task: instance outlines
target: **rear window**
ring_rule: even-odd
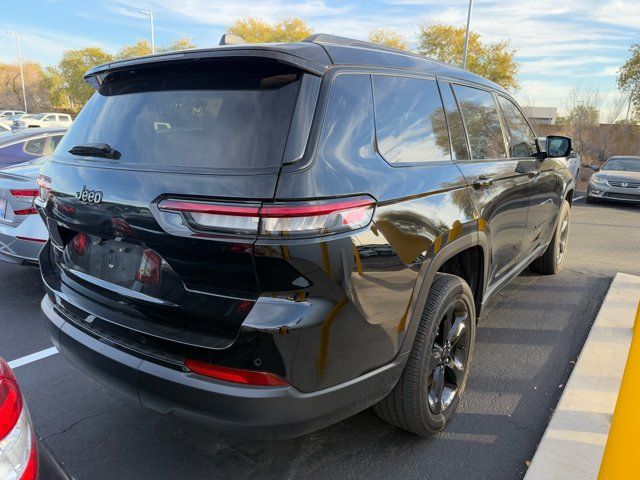
[[[213,61],[200,59],[110,73],[79,115],[61,142],[56,155],[64,154],[74,146],[91,143],[106,143],[121,153],[119,164],[161,167],[220,169],[241,169],[280,166],[302,75],[298,70],[272,61],[222,60]]]
[[[376,128],[378,148],[383,157],[390,163],[418,163],[442,160],[450,160],[450,144],[445,116],[437,84],[432,80],[402,77],[374,75],[373,80]]]

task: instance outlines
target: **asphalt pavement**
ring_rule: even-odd
[[[442,478],[521,479],[538,443],[615,272],[640,274],[640,207],[616,204],[586,205],[581,198],[573,206],[568,255],[564,270],[556,276],[538,276],[526,271],[501,292],[484,314],[478,330],[476,354],[465,396],[454,420],[445,431],[429,439],[420,439],[386,424],[368,410],[336,425],[298,439],[282,441],[252,441],[223,436],[196,425],[146,410],[88,378],[58,354],[16,368],[37,432],[76,479],[228,479],[298,479],[303,478],[376,479]],[[37,270],[0,263],[0,354],[9,361],[51,347],[40,318],[39,302],[43,294]]]

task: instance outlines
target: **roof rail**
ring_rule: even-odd
[[[346,46],[367,48],[377,50],[393,52],[399,52],[405,54],[409,54],[410,52],[395,48],[360,40],[328,34],[318,33],[319,34],[314,34],[304,39],[303,42],[326,44],[330,44]]]

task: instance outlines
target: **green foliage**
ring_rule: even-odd
[[[373,43],[407,51],[409,50],[408,45],[404,37],[394,30],[386,29],[374,29],[369,32],[368,40]]]
[[[630,47],[630,56],[620,69],[617,80],[619,88],[629,95],[633,106],[633,110],[636,115],[640,115],[640,44],[635,44]]]
[[[133,58],[152,54],[150,42],[146,40],[138,40],[137,42],[131,45],[126,45],[121,48],[116,56],[118,60]],[[173,41],[170,45],[156,48],[156,53],[161,53],[179,50],[191,49],[195,47],[188,38],[182,38]]]
[[[281,43],[302,41],[312,34],[312,30],[308,26],[305,21],[297,18],[287,18],[274,23],[270,23],[258,18],[249,17],[237,20],[229,26],[228,33],[240,36],[248,43]]]
[[[467,66],[468,70],[491,80],[507,89],[513,90],[518,88],[517,76],[518,64],[514,61],[515,50],[511,49],[508,41],[492,43],[482,42],[480,35],[474,32],[470,32]],[[418,52],[424,55],[446,63],[461,65],[463,60],[466,28],[446,25],[424,25],[420,26]]]
[[[113,61],[113,56],[98,47],[89,47],[81,49],[65,51],[57,66],[48,68],[45,74],[45,82],[52,90],[52,106],[59,108],[67,108],[75,112],[79,111],[93,94],[94,89],[85,82],[83,77],[87,70],[98,65]]]

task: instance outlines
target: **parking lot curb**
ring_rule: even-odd
[[[577,480],[596,479],[600,468],[632,340],[637,306],[640,299],[640,277],[621,273],[617,273],[598,313],[559,403],[543,436],[524,480]]]

